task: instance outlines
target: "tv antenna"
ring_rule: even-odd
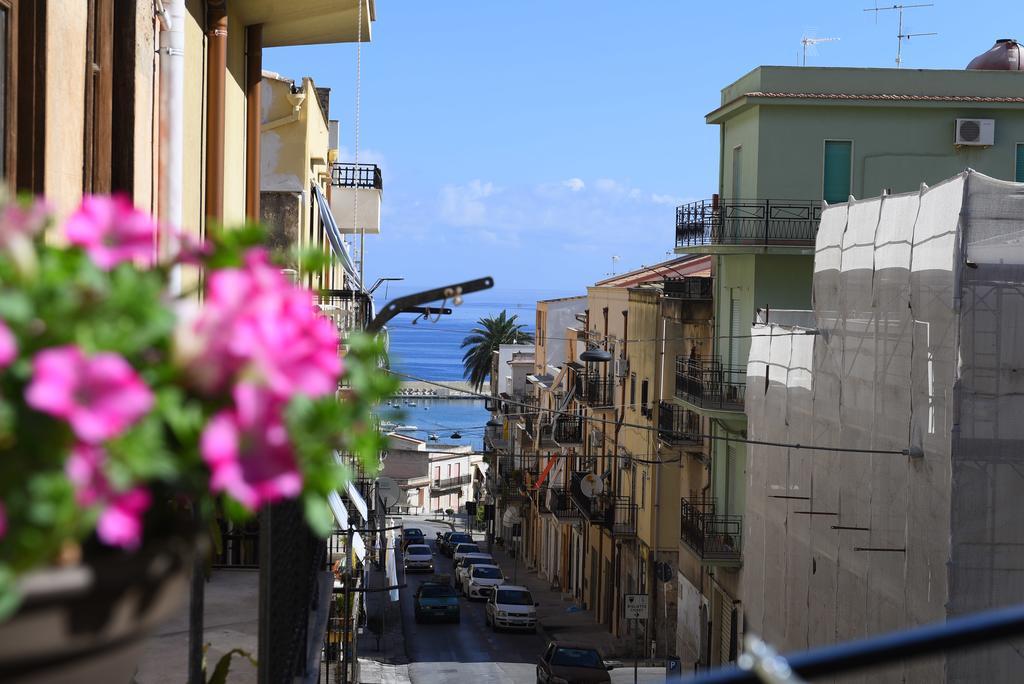
[[[816,45],[820,43],[835,42],[841,39],[837,37],[832,37],[822,38],[810,37],[805,35],[801,40],[802,50],[802,66],[806,66],[806,60],[808,53],[809,47],[812,55],[812,56],[816,54]]]
[[[897,69],[901,68],[902,62],[902,41],[905,39],[909,41],[912,37],[927,36],[934,36],[939,34],[935,32],[911,33],[904,33],[903,18],[904,10],[909,9],[929,7],[933,7],[935,3],[913,4],[896,4],[886,7],[877,7],[877,1],[875,7],[863,9],[866,12],[874,12],[877,24],[878,13],[884,11],[896,11],[898,15],[898,35],[897,33],[898,44],[897,53],[895,61]]]

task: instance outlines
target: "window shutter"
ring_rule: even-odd
[[[848,201],[851,190],[851,179],[852,141],[825,141],[824,173],[823,178],[823,199],[830,204]]]
[[[1024,182],[1024,143],[1016,145],[1015,182]]]

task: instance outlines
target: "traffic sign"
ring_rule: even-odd
[[[624,617],[627,619],[637,619],[642,620],[648,618],[648,596],[645,594],[627,594],[625,597],[625,604]]]

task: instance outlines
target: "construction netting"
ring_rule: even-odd
[[[749,438],[780,443],[835,447],[837,451],[776,446],[749,445],[742,586],[746,629],[787,650],[857,638],[1024,600],[1024,330],[1024,185],[999,181],[968,171],[928,189],[828,207],[823,213],[816,243],[812,322],[806,326],[756,325],[751,346],[746,401]],[[1024,667],[1023,650],[1008,644],[887,670],[882,677],[903,681],[1012,681]]]

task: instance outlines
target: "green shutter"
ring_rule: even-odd
[[[1024,144],[1017,144],[1016,148],[1015,182],[1024,182]]]
[[[824,171],[823,182],[823,199],[830,204],[848,201],[851,190],[851,167],[852,145],[851,141],[825,141]]]

